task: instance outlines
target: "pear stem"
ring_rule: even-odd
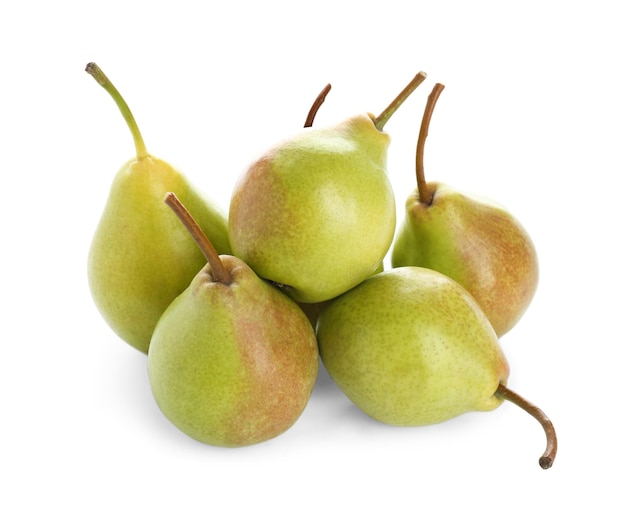
[[[431,206],[433,198],[433,194],[428,188],[424,171],[424,149],[434,108],[441,93],[445,87],[442,83],[437,83],[433,88],[428,98],[422,119],[417,143],[416,154],[416,176],[419,199],[420,203]]]
[[[186,208],[173,192],[166,193],[164,201],[174,212],[189,232],[200,248],[210,266],[214,281],[228,286],[232,280],[230,273],[225,267],[212,243]]]
[[[508,400],[524,410],[536,419],[542,426],[546,435],[547,443],[545,451],[539,460],[539,464],[543,469],[547,469],[551,467],[554,461],[557,451],[557,436],[553,424],[543,411],[510,389],[500,383],[497,389],[495,395],[503,399]]]
[[[134,141],[136,151],[136,155],[138,160],[149,156],[144,142],[137,124],[131,111],[126,102],[116,88],[95,62],[89,62],[84,70],[91,75],[110,95],[116,103],[126,122],[132,134]]]
[[[387,122],[395,112],[422,82],[426,79],[427,75],[424,71],[420,71],[388,106],[374,119],[374,124],[379,131],[382,131]]]
[[[317,112],[325,100],[325,99],[331,88],[331,84],[327,84],[319,94],[315,100],[308,114],[304,124],[304,128],[311,127]]]

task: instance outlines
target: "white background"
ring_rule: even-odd
[[[436,507],[480,503],[484,507],[565,507],[577,501],[585,507],[624,507],[624,437],[623,428],[624,272],[623,179],[625,168],[626,119],[623,8],[618,1],[433,2],[279,2],[108,1],[98,2],[4,2],[0,8],[0,106],[2,326],[0,360],[0,507],[40,507],[222,507]],[[556,425],[560,448],[553,468],[544,472],[536,462],[546,443],[538,423],[507,402],[493,412],[468,414],[438,426],[405,429],[380,425],[356,410],[323,373],[303,417],[284,435],[263,444],[235,450],[209,447],[188,439],[162,416],[151,396],[144,357],[109,331],[92,303],[86,283],[86,254],[113,176],[134,151],[131,137],[111,98],[82,69],[92,59],[102,67],[129,102],[151,153],[172,162],[226,209],[234,179],[249,161],[277,139],[299,129],[315,96],[328,81],[334,86],[315,123],[332,123],[358,111],[380,112],[417,71],[424,70],[430,77],[385,126],[392,138],[388,162],[401,219],[406,195],[413,189],[414,148],[425,99],[437,80],[446,85],[435,112],[426,151],[426,176],[499,200],[519,218],[533,236],[541,261],[541,280],[536,298],[518,326],[501,340],[511,365],[510,386],[543,408]]]

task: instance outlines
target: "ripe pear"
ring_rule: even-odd
[[[352,402],[371,417],[384,423],[400,426],[414,426],[435,424],[471,411],[489,411],[495,409],[506,399],[514,402],[533,415],[545,428],[548,445],[540,463],[544,469],[550,466],[556,453],[556,436],[552,424],[542,412],[506,387],[509,366],[492,326],[476,301],[461,285],[441,273],[422,267],[402,267],[391,269],[371,277],[326,305],[318,317],[317,334],[321,359],[329,374]]]
[[[315,334],[307,317],[289,297],[269,283],[261,279],[241,260],[229,255],[218,255],[208,239],[176,196],[169,192],[166,200],[197,241],[208,262],[199,272],[185,291],[171,303],[157,324],[148,352],[148,374],[154,398],[164,415],[184,433],[203,443],[229,447],[245,446],[268,440],[282,433],[294,424],[303,411],[311,395],[318,371],[318,351]]]
[[[157,321],[170,302],[182,292],[206,261],[181,224],[163,203],[163,196],[168,191],[174,191],[184,200],[205,231],[210,233],[219,252],[230,253],[226,216],[218,207],[194,187],[184,175],[166,162],[153,156],[147,152],[143,139],[128,105],[100,68],[91,62],[86,69],[116,102],[132,133],[136,149],[136,156],[123,165],[114,178],[105,207],[91,243],[88,259],[88,281],[95,304],[112,330],[130,345],[145,353]]]
[[[463,193],[444,183],[425,181],[423,159],[424,145],[433,108],[444,85],[437,84],[429,98],[423,120],[417,147],[416,170],[418,187],[407,197],[405,217],[394,241],[391,256],[392,267],[415,265],[430,268],[443,273],[457,281],[472,294],[485,312],[499,337],[507,333],[521,318],[530,304],[536,292],[539,275],[538,258],[534,244],[529,234],[520,222],[506,209],[493,201]]]
[[[425,78],[425,73],[419,73],[378,117],[368,114],[357,114],[338,124],[327,127],[308,127],[272,147],[241,174],[232,192],[229,213],[229,237],[234,255],[244,260],[262,278],[272,281],[297,301],[311,303],[326,301],[350,289],[378,269],[393,240],[396,215],[394,194],[388,176],[386,166],[389,135],[382,130],[389,117]]]

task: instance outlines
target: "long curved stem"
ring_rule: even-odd
[[[112,83],[95,62],[89,62],[84,70],[91,75],[111,96],[117,105],[125,120],[132,134],[135,145],[137,159],[145,158],[149,155],[137,124],[129,107],[124,99]]]
[[[399,107],[427,77],[426,72],[420,71],[394,99],[374,120],[374,124],[378,130],[382,131],[387,122]]]
[[[327,95],[331,89],[331,84],[327,84],[319,94],[316,98],[308,114],[304,124],[304,129],[312,126],[316,115],[319,109],[325,100]]]
[[[421,124],[418,139],[416,151],[416,176],[419,200],[422,204],[431,205],[433,198],[433,194],[429,189],[425,178],[424,167],[424,149],[434,108],[441,93],[445,87],[440,83],[434,84],[434,86],[428,98]]]
[[[225,267],[212,243],[186,208],[173,192],[166,193],[164,201],[171,208],[187,229],[200,248],[210,266],[214,281],[229,285],[232,281],[231,275]]]
[[[542,426],[546,435],[547,444],[545,451],[539,460],[539,464],[543,469],[547,469],[551,467],[554,461],[557,451],[557,439],[556,432],[552,423],[543,411],[504,385],[500,384],[496,390],[495,395],[500,397],[513,403],[524,410],[536,419]]]

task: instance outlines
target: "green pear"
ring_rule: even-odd
[[[506,209],[493,201],[463,193],[446,184],[435,182],[426,183],[424,176],[423,153],[429,123],[435,103],[444,86],[437,83],[429,99],[419,135],[416,161],[417,187],[406,200],[406,214],[393,243],[391,261],[392,267],[407,266],[418,266],[430,268],[443,273],[457,281],[473,295],[488,317],[499,337],[509,331],[521,318],[529,306],[536,292],[539,275],[538,257],[532,239],[521,223]]]
[[[146,353],[156,323],[165,309],[186,287],[206,261],[181,224],[163,203],[163,196],[168,191],[174,191],[184,200],[205,231],[210,233],[219,252],[230,253],[226,216],[218,207],[195,189],[186,177],[166,162],[149,154],[133,116],[124,99],[97,65],[91,62],[86,69],[115,100],[132,133],[136,149],[136,156],[121,167],[113,180],[105,207],[91,243],[88,259],[88,281],[95,304],[112,330],[133,347]]]
[[[544,469],[551,465],[556,451],[556,436],[552,425],[546,415],[506,387],[509,366],[492,326],[476,301],[461,285],[441,273],[422,267],[403,267],[391,269],[371,277],[326,305],[317,320],[317,336],[321,358],[330,376],[357,407],[376,420],[395,426],[415,426],[435,424],[472,411],[489,411],[498,407],[505,398],[513,401],[536,417],[546,431],[548,446],[540,462]]]
[[[269,283],[261,279],[241,259],[228,255],[219,256],[190,214],[172,192],[167,194],[166,201],[187,227],[205,255],[208,263],[199,272],[184,292],[174,300],[163,314],[155,329],[148,352],[148,369],[150,385],[156,402],[165,416],[184,433],[203,443],[229,447],[247,446],[274,438],[292,426],[302,413],[311,395],[318,371],[318,350],[314,331],[306,315],[289,297]]]
[[[389,135],[382,130],[390,116],[425,78],[425,73],[419,73],[378,117],[368,114],[357,114],[338,124],[327,127],[308,127],[272,147],[241,174],[233,190],[228,217],[229,236],[234,255],[245,261],[262,278],[272,281],[298,302],[315,303],[331,299],[353,287],[376,271],[390,247],[395,230],[396,205],[386,166]]]
[[[321,357],[329,373],[352,400],[369,415],[382,422],[398,425],[422,425],[440,422],[471,410],[492,410],[502,403],[495,395],[498,385],[507,382],[509,367],[490,323],[469,293],[448,277],[429,269],[414,267],[394,268],[369,278],[360,285],[332,301],[319,314],[317,332]]]

